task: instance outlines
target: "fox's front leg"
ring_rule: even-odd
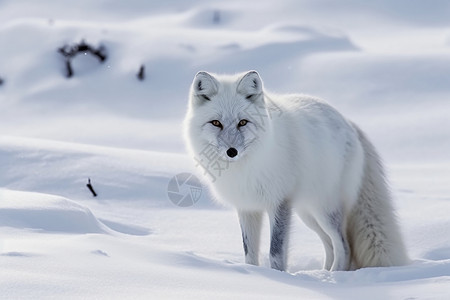
[[[262,221],[262,212],[256,211],[238,211],[239,220],[242,232],[243,244],[245,256],[245,262],[249,264],[255,265],[259,265],[259,256],[260,240]]]
[[[281,271],[285,271],[286,267],[287,260],[288,244],[290,225],[291,215],[291,206],[289,201],[282,201],[273,211],[269,211],[271,230],[270,260],[271,268],[276,269]]]

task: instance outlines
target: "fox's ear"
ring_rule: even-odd
[[[218,88],[219,84],[217,80],[210,74],[207,72],[201,71],[196,74],[192,86],[192,94],[201,100],[210,101],[212,97],[218,92]]]
[[[248,99],[252,99],[253,97],[261,94],[263,90],[262,81],[257,71],[249,71],[242,77],[238,83],[237,88],[238,93],[242,94],[243,95]]]

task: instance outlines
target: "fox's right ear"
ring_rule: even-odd
[[[219,85],[218,81],[210,74],[207,72],[201,71],[196,74],[192,86],[192,92],[194,97],[201,101],[210,101],[212,97],[218,93],[218,89]]]

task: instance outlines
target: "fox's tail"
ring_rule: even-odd
[[[356,129],[365,154],[365,159],[364,172],[357,202],[350,215],[347,227],[347,234],[349,239],[354,267],[358,268],[365,267],[396,266],[408,264],[409,261],[391,201],[390,192],[384,174],[383,168],[379,157],[374,147],[364,134],[357,126],[353,125]]]

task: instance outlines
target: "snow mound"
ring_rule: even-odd
[[[30,192],[23,192],[4,189],[0,189],[0,227],[12,227],[22,229],[32,229],[53,232],[78,233],[107,233],[108,229],[101,223],[97,219],[88,208],[82,206],[72,201],[62,197],[52,195]]]
[[[190,170],[184,155],[146,151],[99,147],[80,144],[7,137],[0,137],[0,159],[4,172],[0,173],[0,180],[5,188],[12,190],[24,190],[62,196],[73,200],[92,199],[92,195],[86,187],[89,177],[100,199],[131,200],[144,200],[152,202],[158,201],[163,204],[172,205],[167,199],[167,183],[168,179],[184,168]]]

